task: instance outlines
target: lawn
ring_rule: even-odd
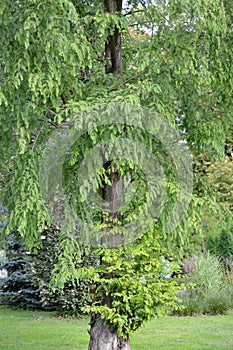
[[[88,320],[66,320],[56,317],[54,313],[31,311],[9,310],[11,309],[0,308],[0,350],[87,350],[88,340]],[[233,315],[226,316],[202,317],[164,317],[150,321],[134,335],[132,337],[132,350],[204,350],[233,349]]]

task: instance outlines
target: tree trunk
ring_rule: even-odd
[[[111,330],[97,314],[91,316],[90,327],[90,340],[88,350],[131,350],[130,341],[118,336],[117,332]],[[122,63],[121,40],[121,34],[116,26],[113,35],[109,35],[108,39],[105,46],[105,55],[107,59],[106,70],[106,74],[111,73],[115,75],[122,75]],[[124,200],[124,184],[123,180],[120,180],[117,169],[115,166],[115,171],[110,174],[109,178],[111,182],[111,186],[105,184],[103,194],[104,199],[109,202],[109,209],[112,218],[122,219],[117,210]],[[115,248],[120,244],[122,244],[123,237],[120,235],[108,235],[107,229],[102,238],[109,248]],[[113,13],[122,11],[122,0],[105,0],[104,3],[106,12]],[[106,296],[103,291],[102,300],[102,304],[111,307],[112,303],[112,299],[110,295]]]
[[[103,321],[98,314],[93,314],[91,318],[90,325],[90,340],[88,350],[131,350],[130,340],[119,336],[116,331],[112,331]],[[105,200],[109,202],[109,207],[112,218],[122,219],[117,210],[124,200],[124,182],[120,179],[116,168],[115,171],[110,174],[111,186],[106,184],[104,190],[103,196]],[[107,230],[105,230],[102,239],[103,243],[107,244],[108,248],[117,248],[117,246],[123,244],[123,236],[119,234],[117,235],[109,235]],[[101,299],[102,305],[107,305],[110,309],[112,306],[112,297],[109,293],[107,296],[104,290],[103,290]],[[103,278],[111,278],[111,275],[104,274]],[[107,265],[107,263],[102,261],[101,264]]]
[[[113,35],[109,35],[107,42],[105,46],[105,55],[108,61],[107,62],[106,69],[106,73],[112,73],[116,75],[122,75],[122,61],[121,40],[121,34],[118,29],[116,26]],[[117,12],[121,12],[122,10],[122,0],[105,0],[105,11],[111,13]]]
[[[105,325],[103,320],[97,317],[92,317],[90,325],[91,325],[90,336],[90,341],[89,345],[88,350],[131,350],[130,343],[130,341],[118,336],[116,332],[113,332]]]

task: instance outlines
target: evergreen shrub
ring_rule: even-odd
[[[42,243],[42,247],[34,254],[25,251],[24,247],[20,242],[20,238],[16,232],[11,233],[8,243],[8,247],[6,253],[6,263],[1,267],[8,271],[8,277],[0,279],[0,303],[3,304],[26,308],[30,307],[46,310],[57,310],[60,315],[65,316],[79,316],[83,314],[83,306],[89,306],[92,302],[92,295],[91,291],[94,287],[90,280],[85,278],[81,278],[74,283],[70,280],[66,282],[63,288],[51,289],[50,284],[52,276],[52,272],[58,261],[58,254],[60,235],[58,230],[51,228],[44,232],[41,237]],[[81,261],[77,262],[77,267],[84,266],[95,266],[98,262],[93,254],[82,254]]]

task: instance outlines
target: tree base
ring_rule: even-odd
[[[118,336],[117,333],[112,331],[107,327],[102,319],[93,317],[91,320],[90,325],[91,326],[90,333],[90,340],[88,350],[131,350],[130,341]]]

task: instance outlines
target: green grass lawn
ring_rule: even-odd
[[[31,311],[9,310],[11,309],[0,308],[0,350],[87,350],[88,342],[88,320],[66,320],[57,318],[54,313]],[[202,350],[233,349],[233,315],[225,316],[203,317],[166,317],[155,319],[144,326],[133,336],[131,341],[133,350]]]

